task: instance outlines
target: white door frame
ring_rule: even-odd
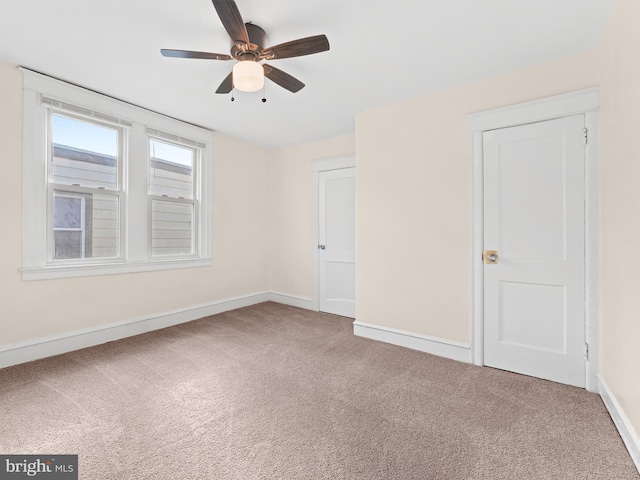
[[[355,159],[355,154],[350,155],[313,160],[312,170],[313,180],[312,178],[313,212],[312,243],[313,261],[313,309],[319,312],[319,254],[318,250],[319,240],[319,173],[321,172],[348,168],[356,166]]]
[[[474,364],[484,366],[484,286],[482,254],[484,226],[483,209],[484,205],[483,132],[496,129],[538,122],[578,114],[584,114],[588,137],[585,153],[585,291],[586,295],[585,312],[585,340],[588,346],[588,359],[586,363],[586,390],[599,393],[598,372],[599,368],[599,97],[597,87],[565,94],[468,115],[469,128],[471,135],[471,241],[470,249],[471,269],[471,298],[472,356]]]

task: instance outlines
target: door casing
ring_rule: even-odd
[[[482,255],[484,226],[483,215],[484,202],[483,157],[483,132],[496,129],[543,121],[578,114],[584,114],[588,138],[585,150],[585,292],[586,296],[585,311],[585,341],[588,346],[588,358],[586,362],[586,390],[598,393],[599,389],[598,375],[599,367],[599,196],[599,93],[597,87],[468,115],[469,128],[471,136],[471,243],[470,247],[471,275],[471,298],[472,356],[474,364],[484,366],[484,287]]]
[[[347,155],[341,156],[315,160],[314,159],[312,167],[313,223],[312,236],[313,268],[313,307],[314,311],[319,311],[320,307],[319,294],[319,254],[318,250],[319,240],[319,172],[355,167],[355,155]]]

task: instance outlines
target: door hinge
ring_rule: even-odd
[[[586,360],[589,360],[589,344],[585,342],[584,345],[584,356]]]
[[[583,130],[583,135],[584,145],[587,145],[588,143],[588,130],[589,129],[585,128]]]

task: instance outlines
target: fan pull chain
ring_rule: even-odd
[[[263,93],[263,97],[261,101],[264,103],[267,101],[265,93],[266,86],[266,82],[264,83],[263,84],[263,89],[262,87],[263,92],[261,93]]]

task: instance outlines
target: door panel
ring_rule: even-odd
[[[565,229],[566,207],[564,201],[564,161],[561,157],[563,149],[563,136],[556,136],[541,139],[537,142],[518,142],[501,145],[498,161],[499,187],[499,197],[509,203],[501,206],[499,227],[501,254],[514,258],[565,259]]]
[[[585,383],[585,360],[583,352],[585,337],[584,254],[584,151],[583,138],[584,116],[575,116],[487,132],[483,135],[485,196],[484,209],[485,226],[484,249],[498,251],[498,264],[484,264],[485,318],[485,365],[583,387]]]
[[[558,285],[549,285],[529,283],[509,282],[502,281],[499,285],[500,307],[499,317],[500,321],[499,340],[502,343],[564,354],[566,350],[565,344],[566,332],[566,287]]]
[[[319,239],[324,248],[319,250],[319,296],[320,310],[326,312],[355,318],[355,167],[319,172]]]

